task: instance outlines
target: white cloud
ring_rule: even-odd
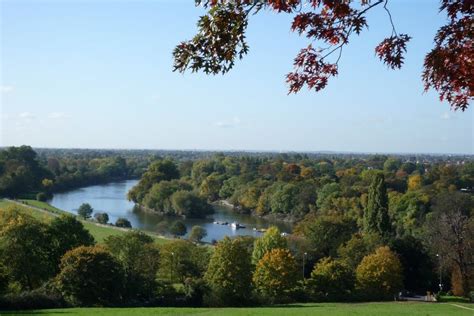
[[[19,114],[20,119],[31,120],[36,118],[36,116],[30,112],[23,112]]]
[[[63,112],[52,112],[48,114],[48,118],[53,119],[65,119],[70,118],[70,115],[67,114]]]
[[[222,128],[231,128],[239,126],[241,123],[241,121],[239,117],[235,117],[231,120],[223,121],[219,121],[214,124],[216,126]]]
[[[5,94],[13,91],[14,89],[14,87],[10,85],[1,85],[0,88],[0,92],[3,94]]]

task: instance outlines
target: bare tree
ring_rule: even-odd
[[[433,211],[427,223],[428,239],[432,249],[437,252],[451,264],[460,271],[462,279],[462,286],[466,296],[470,290],[469,278],[471,270],[474,266],[474,220],[471,215],[473,210],[473,200],[471,196],[466,194],[456,192],[454,193],[444,193],[437,197],[434,204]]]

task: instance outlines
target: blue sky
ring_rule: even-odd
[[[284,76],[291,70],[293,57],[308,41],[289,31],[291,19],[287,16],[266,12],[251,17],[247,34],[251,52],[226,76],[207,76],[200,74],[181,74],[172,72],[172,50],[179,41],[190,38],[196,31],[195,24],[203,9],[194,7],[192,0],[167,0],[121,1],[107,0],[84,1],[1,0],[1,71],[0,146],[27,144],[38,147],[185,149],[319,151],[474,153],[473,109],[464,112],[452,112],[447,103],[440,103],[435,92],[423,93],[423,86],[420,78],[424,55],[430,50],[435,32],[445,21],[445,14],[438,14],[438,0],[392,0],[390,6],[398,31],[412,36],[403,70],[391,71],[374,57],[374,48],[391,30],[384,11],[378,10],[369,16],[370,30],[358,37],[353,37],[351,45],[344,50],[339,75],[320,93],[304,90],[297,95],[288,96]]]

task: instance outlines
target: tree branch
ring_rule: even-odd
[[[344,41],[320,59],[321,61],[339,49],[339,55],[337,59],[336,64],[338,63],[340,59],[342,54],[343,46],[348,44],[348,39],[349,37],[352,33],[353,29],[353,25],[351,25],[351,26],[344,36]],[[384,2],[384,0],[378,0],[378,1],[374,3],[358,13],[358,14],[355,16],[360,17],[365,13],[376,6],[377,6]],[[338,21],[341,22],[343,21]]]
[[[394,22],[393,21],[392,16],[388,8],[387,9],[388,1],[389,0],[385,0],[384,8],[387,13],[389,17],[390,22],[392,27],[392,37],[394,34],[397,38],[398,36],[398,34],[395,28]]]

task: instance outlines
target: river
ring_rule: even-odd
[[[110,222],[114,223],[117,218],[122,217],[127,218],[131,223],[133,227],[152,232],[156,232],[158,223],[165,221],[170,224],[179,218],[159,215],[149,212],[142,211],[134,207],[134,203],[127,200],[126,194],[133,186],[137,184],[138,180],[128,180],[126,181],[116,182],[107,184],[90,186],[61,193],[57,193],[49,203],[58,208],[76,214],[79,207],[82,203],[89,203],[96,212],[106,212],[109,216]],[[279,227],[282,232],[291,232],[291,224],[286,222],[261,218],[255,216],[240,214],[225,206],[214,206],[215,213],[204,219],[181,219],[185,224],[189,233],[194,225],[199,225],[206,229],[208,235],[203,241],[210,242],[213,240],[219,240],[227,236],[247,235],[254,236],[259,236],[262,234],[252,229],[268,228],[273,225]],[[229,225],[214,224],[215,221],[232,223],[237,222],[245,226],[246,228],[234,229]]]

